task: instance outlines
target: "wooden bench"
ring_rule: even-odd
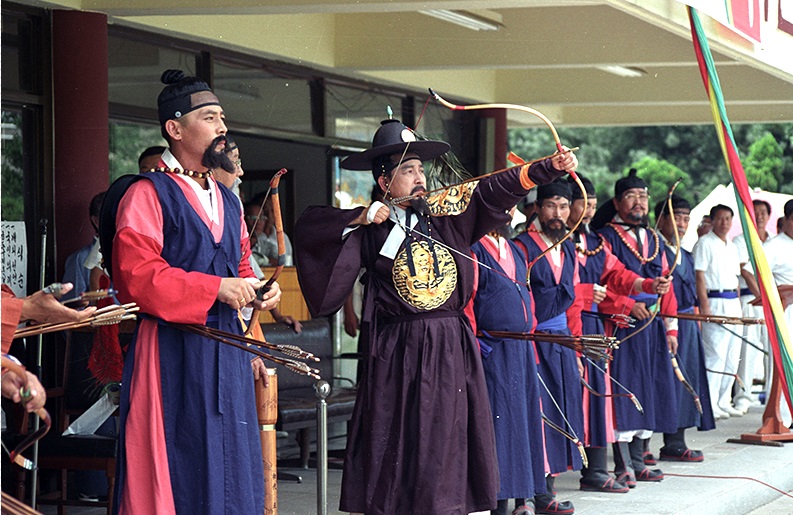
[[[282,324],[263,324],[262,327],[266,340],[274,344],[293,344],[308,352],[315,354],[322,361],[312,362],[311,366],[320,370],[320,376],[332,386],[331,395],[326,399],[328,424],[347,421],[351,419],[356,396],[356,388],[343,386],[334,386],[334,367],[333,344],[330,325],[327,319],[320,318],[302,322],[303,328],[301,333],[297,334],[289,327]],[[304,468],[308,468],[310,452],[310,430],[316,427],[317,420],[316,409],[318,400],[314,387],[316,380],[306,376],[297,374],[280,365],[276,365],[278,377],[278,418],[275,429],[284,431],[297,430],[300,449],[300,465]],[[348,378],[349,386],[355,386]]]

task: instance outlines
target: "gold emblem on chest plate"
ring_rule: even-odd
[[[410,245],[416,272],[415,276],[411,275],[407,260],[407,254],[404,248],[400,251],[395,260],[392,271],[394,285],[398,293],[403,300],[417,309],[430,310],[438,307],[447,301],[456,287],[457,277],[456,263],[448,250],[438,245],[434,245],[435,255],[438,261],[439,275],[435,274],[433,255],[426,241],[414,242]]]

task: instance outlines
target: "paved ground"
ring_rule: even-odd
[[[690,447],[704,450],[705,462],[697,464],[658,462],[668,477],[658,484],[642,483],[628,494],[604,494],[578,491],[578,473],[569,472],[560,476],[556,482],[559,498],[574,501],[577,514],[698,514],[731,514],[772,515],[793,514],[793,498],[785,496],[764,485],[750,479],[728,479],[724,477],[746,477],[767,483],[793,495],[793,442],[780,447],[770,447],[727,443],[726,439],[737,437],[743,433],[754,432],[760,425],[762,408],[753,408],[747,416],[717,422],[718,426],[714,431],[701,433],[689,431],[688,440]],[[298,472],[302,477],[302,483],[283,480],[279,481],[279,514],[284,515],[302,515],[318,513],[316,469],[289,469],[281,467],[283,471]],[[337,514],[341,470],[328,470],[328,514]],[[70,509],[69,514],[98,515],[105,511],[97,509]],[[653,436],[652,449],[656,454],[661,445],[661,436]],[[343,438],[335,438],[330,444],[330,448],[339,448],[343,443]],[[55,508],[47,507],[44,513],[55,514]],[[289,454],[293,451],[287,447],[282,454]],[[720,478],[693,477],[691,476],[715,476]]]
[[[577,514],[698,514],[731,514],[774,515],[793,514],[793,498],[784,496],[770,488],[749,479],[714,479],[688,476],[716,476],[747,477],[768,483],[793,495],[793,442],[781,447],[770,447],[726,443],[727,439],[756,431],[760,425],[762,408],[752,408],[748,415],[717,422],[717,429],[709,432],[688,432],[687,439],[690,447],[704,450],[706,459],[702,463],[690,464],[658,462],[666,474],[680,474],[656,484],[642,483],[628,494],[604,494],[578,491],[578,474],[571,472],[561,475],[556,482],[559,498],[573,501]],[[284,515],[299,515],[317,513],[316,490],[316,472],[312,469],[306,473],[302,484],[280,481],[279,486],[279,514]],[[328,514],[337,514],[340,477],[340,470],[330,470],[328,482]],[[652,441],[652,450],[656,455],[662,443],[660,435],[655,435]]]

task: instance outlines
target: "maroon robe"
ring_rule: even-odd
[[[398,292],[391,272],[395,261],[379,253],[395,222],[360,226],[342,239],[343,230],[364,209],[342,210],[329,207],[313,207],[304,212],[295,228],[295,246],[299,280],[312,316],[330,315],[339,309],[351,291],[360,269],[366,268],[364,306],[361,335],[368,350],[348,441],[340,504],[341,511],[388,515],[418,513],[466,514],[494,508],[499,484],[491,415],[479,350],[463,310],[471,296],[474,276],[472,261],[435,244],[436,258],[444,253],[453,260],[455,270],[441,269],[441,276],[457,275],[454,289],[443,303],[432,309],[421,309],[407,303]],[[509,221],[506,211],[528,192],[520,185],[518,168],[481,180],[473,191],[468,206],[456,216],[430,216],[431,237],[468,256],[470,246],[492,229]],[[413,231],[416,241],[428,241]],[[550,170],[548,159],[539,166]]]

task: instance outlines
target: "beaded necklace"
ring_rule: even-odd
[[[150,172],[166,172],[170,173],[179,174],[200,179],[204,179],[210,177],[212,174],[212,170],[208,170],[205,172],[200,172],[184,169],[176,168],[158,167],[147,171]]]
[[[598,234],[596,234],[599,240],[599,246],[592,250],[584,249],[580,246],[580,242],[575,244],[576,250],[583,255],[590,257],[594,256],[603,250],[604,244],[604,239]]]
[[[658,236],[656,232],[649,229],[644,229],[653,235],[654,240],[655,250],[652,256],[645,258],[639,254],[639,253],[626,239],[623,235],[621,229],[615,223],[608,223],[608,225],[615,229],[617,235],[625,245],[642,264],[645,264],[654,260],[658,255],[660,246]]]

